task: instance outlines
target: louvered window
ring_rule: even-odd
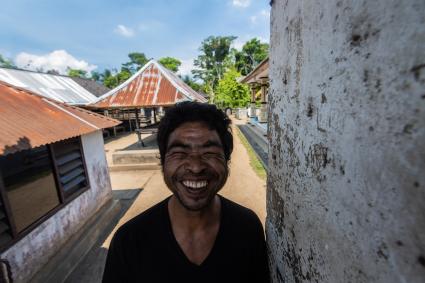
[[[52,150],[58,173],[58,181],[63,192],[64,197],[67,198],[73,194],[84,188],[88,185],[83,158],[83,154],[81,149],[80,140],[79,138],[73,138],[52,145]]]
[[[80,137],[66,140],[49,145],[26,150],[0,157],[0,251],[7,247],[17,239],[21,238],[70,201],[89,187]]]
[[[12,240],[12,233],[11,226],[8,219],[7,220],[7,215],[6,210],[4,206],[4,204],[0,199],[0,247],[6,244]]]

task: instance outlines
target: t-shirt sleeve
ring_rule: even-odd
[[[114,236],[112,240],[109,248],[102,280],[103,283],[108,283],[127,282],[129,281],[127,276],[129,275],[128,265],[124,264],[126,263],[123,247],[122,248],[123,239],[121,235],[117,232]]]

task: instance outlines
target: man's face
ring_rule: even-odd
[[[172,132],[169,137],[163,167],[164,179],[166,184],[185,208],[189,210],[196,211],[203,209],[209,205],[218,191],[224,186],[228,175],[228,171],[227,162],[224,155],[223,146],[217,133],[215,130],[209,130],[206,124],[199,122],[186,122],[181,125]]]

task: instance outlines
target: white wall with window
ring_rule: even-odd
[[[109,174],[103,144],[103,138],[101,130],[92,133],[32,149],[26,150],[0,157],[0,244],[1,258],[7,260],[10,264],[13,276],[15,282],[25,282],[29,279],[59,250],[62,245],[90,219],[112,196]]]

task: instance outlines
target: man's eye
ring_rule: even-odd
[[[208,153],[204,153],[203,156],[205,158],[221,158],[222,154],[214,152],[206,152]]]
[[[168,155],[171,157],[176,158],[182,158],[186,157],[186,153],[184,152],[172,152]]]

